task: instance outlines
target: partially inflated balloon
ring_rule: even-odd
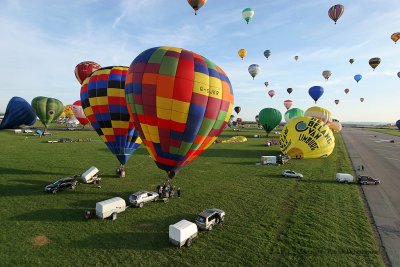
[[[328,13],[329,17],[335,22],[336,25],[337,20],[341,17],[344,11],[344,6],[340,4],[338,4],[333,6],[329,9]]]
[[[334,103],[337,105],[339,104],[339,100],[337,99],[333,101],[335,102]]]
[[[314,106],[309,108],[305,111],[304,116],[313,117],[318,119],[322,121],[327,124],[330,124],[332,121],[332,115],[330,111],[324,108],[318,106]]]
[[[376,57],[375,58],[371,58],[369,61],[369,65],[373,68],[374,71],[376,67],[380,64],[381,60],[380,58]]]
[[[74,72],[77,79],[80,84],[82,84],[85,79],[94,71],[100,69],[101,67],[100,65],[94,62],[90,61],[85,61],[80,63],[75,67],[75,71]]]
[[[45,127],[46,128],[48,128],[49,124],[54,121],[60,116],[64,109],[63,103],[59,100],[57,99],[40,96],[34,98],[31,103],[32,106],[40,120]]]
[[[72,105],[72,110],[74,114],[74,115],[79,122],[80,124],[85,125],[89,123],[89,121],[84,113],[81,103],[81,100],[76,100]]]
[[[322,72],[322,76],[327,80],[328,80],[332,73],[330,72],[332,71],[326,70]]]
[[[400,32],[395,32],[397,33],[393,33],[391,36],[391,38],[396,44],[397,42],[400,38]]]
[[[350,90],[347,88],[343,91],[347,94],[348,94]]]
[[[234,108],[234,110],[238,115],[240,113],[241,109],[241,107],[237,106]]]
[[[269,50],[265,50],[264,52],[264,56],[268,59],[271,54],[271,51]]]
[[[253,78],[254,81],[255,76],[257,76],[261,69],[260,68],[258,64],[253,64],[248,67],[248,71]]]
[[[301,117],[304,116],[304,111],[298,108],[294,108],[287,110],[284,115],[284,118],[286,122],[290,121],[292,119],[297,117]]]
[[[323,87],[319,86],[314,86],[310,88],[308,92],[310,96],[314,99],[315,103],[317,102],[319,98],[323,95],[324,91]]]
[[[332,152],[335,146],[335,139],[333,134],[328,125],[324,124],[320,119],[305,116],[303,117],[298,117],[291,120],[286,124],[281,133],[280,138],[280,148],[283,154],[287,154],[292,158],[321,158],[329,156]]]
[[[263,108],[259,113],[259,118],[260,124],[264,129],[267,133],[267,135],[280,123],[282,119],[282,115],[279,110],[272,108]]]
[[[232,112],[234,96],[230,82],[224,71],[207,58],[187,50],[173,47],[156,47],[144,51],[135,58],[129,69],[126,82],[126,92],[129,109],[135,119],[135,124],[144,142],[149,153],[159,168],[166,171],[169,177],[173,178],[181,168],[191,162],[205,151],[218,137],[226,126]]]
[[[15,96],[8,102],[7,106],[6,111],[0,125],[0,129],[11,129],[17,127],[21,125],[29,125],[27,126],[33,125],[36,121],[36,116],[35,112],[29,103],[24,99],[20,97]]]
[[[187,0],[189,4],[195,11],[195,15],[197,15],[197,10],[201,8],[202,6],[206,4],[207,0]]]
[[[247,25],[252,18],[253,18],[254,14],[254,10],[251,8],[245,8],[244,10],[243,8],[242,14],[243,20],[244,18],[247,23]]]
[[[292,88],[288,88],[287,91],[290,95],[293,91],[293,89]]]
[[[341,123],[337,121],[333,121],[330,125],[329,123],[329,127],[333,132],[337,132],[336,133],[341,131],[342,129],[342,125]]]
[[[349,60],[350,64],[353,64],[355,60],[352,58]]]
[[[293,101],[291,100],[285,100],[284,103],[284,105],[287,110],[290,109],[293,103]]]
[[[396,123],[396,125],[400,131],[400,120],[397,120]]]
[[[239,57],[243,60],[243,59],[247,54],[247,50],[245,49],[240,49],[238,52]]]
[[[354,78],[357,83],[362,79],[362,75],[358,74],[354,76]]]
[[[275,95],[275,91],[274,90],[270,90],[269,89],[268,94],[271,98]]]
[[[129,114],[126,102],[125,93],[125,83],[128,67],[118,66],[110,66],[98,70],[93,73],[86,79],[82,85],[80,94],[82,106],[85,114],[92,126],[96,131],[112,153],[116,156],[120,163],[124,164],[128,161],[132,154],[139,146],[142,142],[134,126],[133,117]]]

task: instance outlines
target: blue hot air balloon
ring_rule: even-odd
[[[310,96],[314,99],[315,103],[316,103],[319,98],[323,95],[324,91],[323,87],[319,86],[314,86],[310,88],[308,92]]]
[[[357,83],[362,79],[362,75],[358,74],[354,76],[354,80],[355,79]]]
[[[0,129],[9,129],[17,127],[21,125],[33,125],[36,120],[36,115],[33,109],[29,103],[24,99],[20,97],[15,96],[8,103],[4,117],[0,125]]]
[[[400,120],[397,120],[396,123],[396,125],[400,131]]]

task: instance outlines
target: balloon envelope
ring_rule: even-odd
[[[240,113],[241,109],[241,107],[237,106],[234,108],[234,110],[238,115]]]
[[[299,58],[299,56],[294,56],[294,59],[297,61]]]
[[[287,91],[290,95],[291,94],[293,90],[292,88],[288,88]]]
[[[89,123],[89,121],[84,113],[81,103],[81,100],[76,100],[72,105],[72,110],[74,114],[74,115],[79,122],[80,124],[85,125]]]
[[[322,76],[327,80],[328,80],[332,73],[330,72],[332,71],[326,70],[322,72]]]
[[[338,4],[333,6],[329,9],[328,13],[329,17],[335,22],[336,25],[337,20],[341,17],[344,11],[344,6],[340,4]]]
[[[294,108],[287,110],[284,115],[284,118],[286,122],[290,121],[292,119],[297,117],[301,117],[304,116],[304,111],[298,108]]]
[[[126,82],[126,92],[129,109],[134,117],[136,126],[149,153],[159,168],[166,171],[169,177],[173,178],[181,168],[190,163],[205,151],[218,137],[226,126],[233,109],[233,91],[229,79],[223,70],[207,58],[195,53],[181,48],[171,47],[156,47],[144,51],[135,58],[129,69]]]
[[[264,52],[264,56],[268,59],[271,54],[271,51],[269,50],[265,50]]]
[[[270,90],[269,89],[268,94],[271,98],[275,95],[275,91],[274,90]]]
[[[259,118],[260,124],[264,129],[267,133],[267,135],[280,123],[282,119],[282,115],[279,110],[272,108],[263,108],[259,113]]]
[[[360,101],[363,102],[364,102],[365,99],[364,98],[360,98]]]
[[[391,36],[391,39],[396,43],[400,38],[400,32],[395,32],[397,33],[393,33]]]
[[[310,88],[308,92],[310,96],[314,99],[315,103],[316,103],[319,98],[323,95],[324,91],[323,87],[319,86],[314,86]]]
[[[33,125],[36,121],[36,116],[35,112],[29,103],[24,99],[20,97],[15,96],[10,99],[7,105],[5,113],[0,125],[0,129],[11,129],[17,127],[21,125],[29,125],[27,126]]]
[[[398,72],[397,75],[400,79],[400,72]]]
[[[350,64],[353,64],[355,60],[352,58],[349,60]]]
[[[283,154],[287,154],[292,158],[321,158],[329,156],[332,152],[335,146],[335,139],[333,134],[328,125],[324,124],[320,119],[305,116],[303,117],[298,117],[291,120],[286,124],[281,133],[280,138],[280,148]]]
[[[350,90],[347,88],[343,91],[347,94],[348,94]]]
[[[396,125],[400,131],[400,120],[397,120],[396,123]]]
[[[293,101],[291,100],[286,100],[283,102],[285,107],[287,110],[290,109],[293,103]]]
[[[313,117],[318,119],[322,121],[327,124],[331,123],[332,121],[332,115],[330,111],[324,108],[318,106],[314,106],[309,108],[305,111],[304,116]]]
[[[253,64],[248,67],[248,71],[253,78],[254,80],[255,76],[257,76],[261,69],[259,65],[257,64]]]
[[[80,84],[82,84],[85,79],[94,71],[100,69],[101,67],[99,64],[92,61],[85,61],[80,63],[75,67],[75,68],[74,72],[77,79]]]
[[[270,83],[266,82],[264,84],[267,88],[269,84]],[[399,73],[400,73],[400,72],[399,71]],[[399,77],[400,77],[400,76],[399,75]]]
[[[246,8],[242,10],[242,14],[243,20],[244,18],[247,23],[247,25],[252,18],[253,18],[254,14],[254,10],[251,8]]]
[[[137,131],[134,126],[133,117],[129,114],[126,102],[125,93],[125,83],[128,67],[118,66],[111,66],[102,68],[94,72],[86,79],[82,85],[80,94],[82,106],[85,114],[92,126],[110,150],[117,158],[121,164],[125,164],[129,159],[134,151],[139,147],[142,142]]]
[[[333,101],[335,102],[334,103],[337,105],[339,102],[339,100],[337,99]]]
[[[333,132],[337,132],[336,133],[341,131],[342,129],[342,125],[341,123],[337,121],[333,121],[330,125],[329,123],[329,127]]]
[[[197,10],[201,8],[202,6],[206,4],[207,0],[187,0],[189,4],[195,11],[195,15],[197,15]]]
[[[60,116],[64,109],[63,103],[59,100],[57,99],[40,96],[34,98],[31,103],[32,106],[40,120],[45,127],[46,128],[48,128],[49,124],[54,121]]]
[[[240,49],[238,52],[239,57],[243,60],[243,59],[247,54],[247,50],[245,49]]]
[[[354,76],[354,78],[357,83],[362,79],[362,75],[358,74]]]
[[[373,68],[374,71],[376,67],[380,64],[381,60],[380,58],[376,57],[375,58],[371,58],[369,61],[369,65]]]

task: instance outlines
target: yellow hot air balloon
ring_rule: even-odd
[[[332,115],[330,111],[324,108],[318,106],[314,106],[309,108],[305,111],[304,116],[307,116],[317,118],[323,121],[324,123],[329,124],[332,122]]]
[[[240,49],[238,52],[239,57],[243,60],[243,59],[247,54],[247,50],[245,49]]]
[[[329,156],[332,152],[335,146],[335,139],[332,131],[324,122],[316,118],[308,117],[297,117],[289,121],[282,130],[280,137],[280,148],[283,154],[287,154],[292,158],[303,158],[307,159],[316,158],[321,158]]]
[[[74,114],[72,109],[72,105],[67,105],[64,107],[64,111],[63,112],[68,119],[69,119],[73,118]]]
[[[336,133],[341,131],[342,129],[342,125],[341,123],[337,121],[333,121],[330,125],[329,123],[329,127],[333,132],[337,132]]]

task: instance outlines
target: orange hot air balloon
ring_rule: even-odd
[[[395,43],[395,45],[400,38],[400,32],[395,32],[397,33],[393,33],[391,36],[391,38]]]

